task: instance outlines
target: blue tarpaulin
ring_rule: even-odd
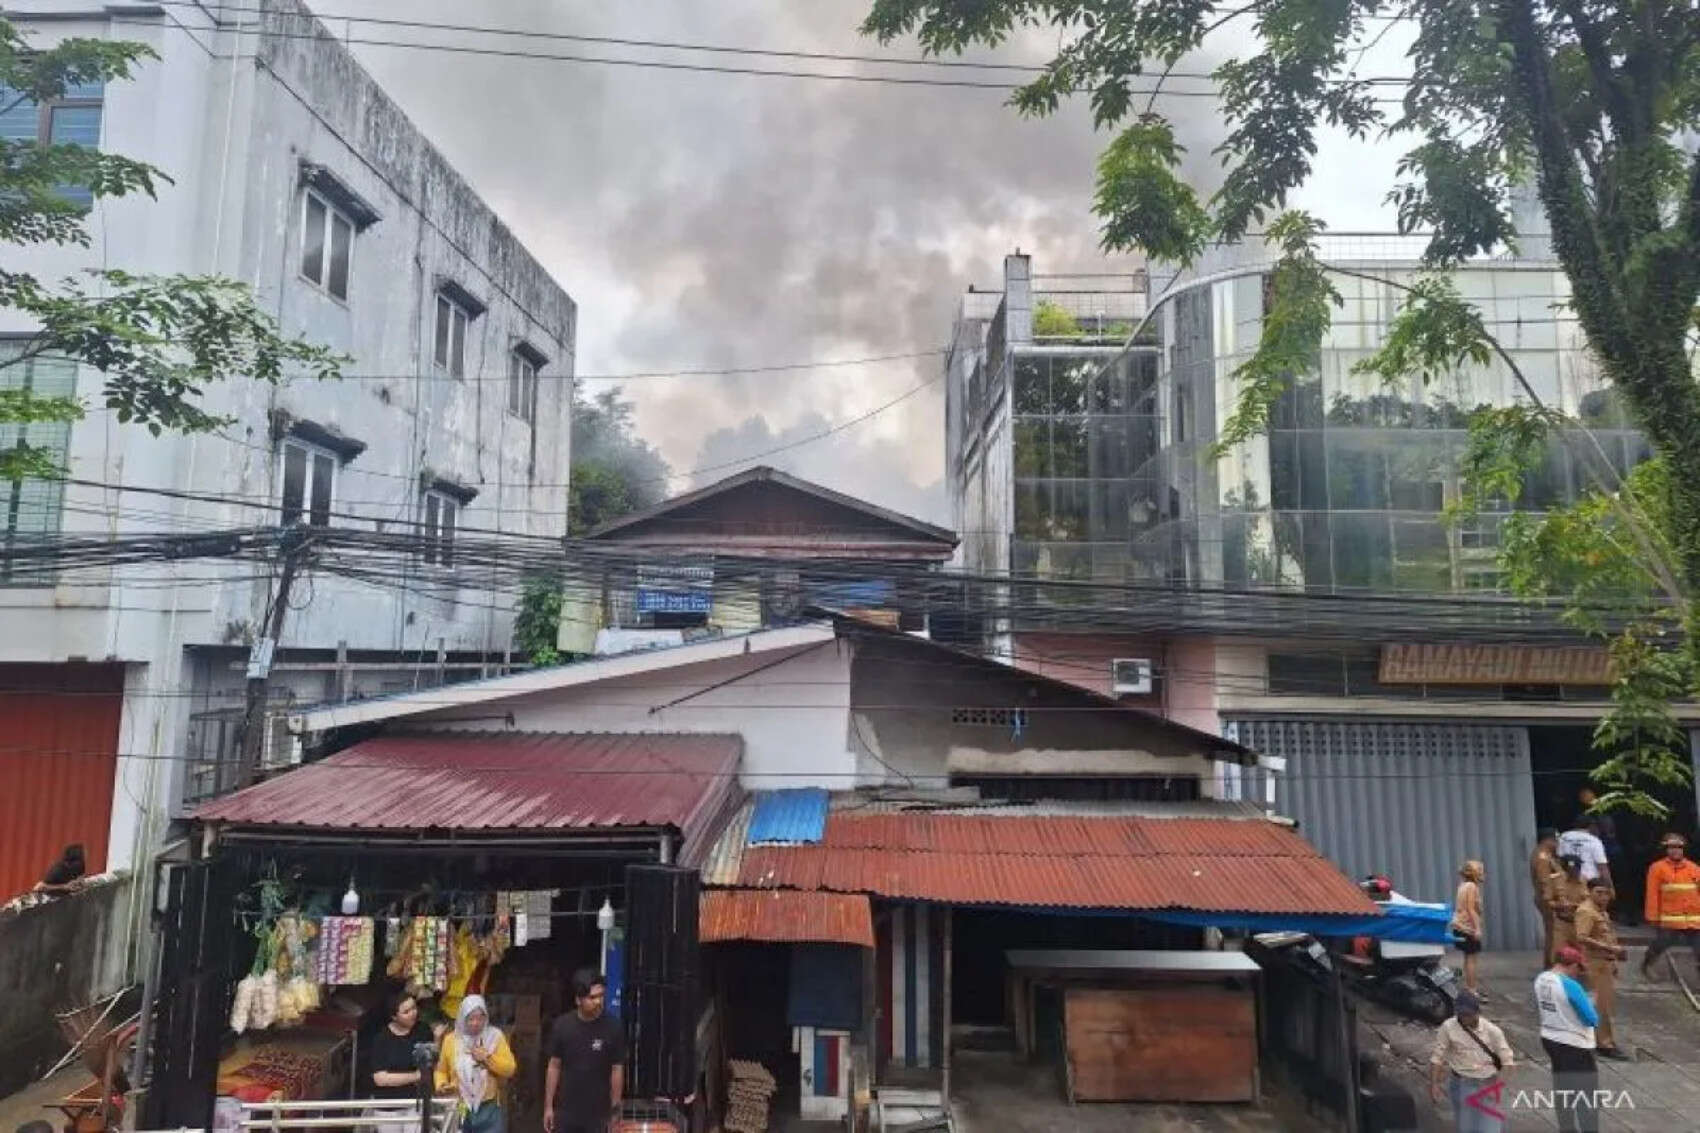
[[[800,788],[768,791],[758,794],[750,821],[746,842],[752,845],[766,843],[793,844],[818,844],[824,835],[829,806],[828,792],[820,788]]]
[[[1398,942],[1428,944],[1449,944],[1453,941],[1448,929],[1452,912],[1447,906],[1383,903],[1381,915],[1354,916],[1285,914],[1215,913],[1172,910],[1139,911],[1139,916],[1165,923],[1197,927],[1208,927],[1252,933],[1299,932],[1319,937],[1365,937]]]

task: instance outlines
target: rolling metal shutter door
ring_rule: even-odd
[[[1276,813],[1296,819],[1304,836],[1354,878],[1377,872],[1391,877],[1400,893],[1415,900],[1451,902],[1458,882],[1457,871],[1463,861],[1477,857],[1485,863],[1486,946],[1492,950],[1540,948],[1540,927],[1527,880],[1527,861],[1533,845],[1535,818],[1527,734],[1524,727],[1318,719],[1240,718],[1228,733],[1261,753],[1286,759],[1286,771],[1274,774]],[[1263,801],[1267,772],[1248,772],[1243,797]]]

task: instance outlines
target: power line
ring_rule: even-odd
[[[328,31],[293,32],[244,26],[238,33],[273,39],[327,41],[341,45],[383,47],[465,55],[681,72],[798,79],[907,87],[995,90],[1008,96],[1017,89],[1006,81],[834,73],[644,59],[625,59],[560,52],[546,52],[351,36],[337,37]],[[1139,97],[1222,99],[1217,90],[1177,90],[1155,85],[1149,88],[1131,90],[1130,94]],[[122,17],[112,17],[110,23],[150,23]],[[1370,99],[1384,105],[1403,105],[1400,99]]]
[[[486,25],[365,16],[314,10],[308,18],[323,24],[327,38],[341,42],[362,42],[337,36],[331,24],[359,25],[525,38],[531,40],[574,42],[727,55],[943,69],[1008,71],[1039,75],[1050,70],[1045,64],[996,62],[955,59],[826,52],[645,39]],[[217,3],[205,4],[195,0],[161,0],[161,7],[182,7],[204,12],[276,15],[263,7]],[[1410,76],[1326,77],[1328,85],[1362,84],[1367,85],[1410,84]],[[1213,73],[1175,69],[1162,72],[1163,79],[1217,81]],[[1384,17],[1390,24],[1404,17]]]

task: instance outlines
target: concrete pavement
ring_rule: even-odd
[[[1601,1129],[1619,1133],[1673,1133],[1700,1128],[1700,1018],[1660,964],[1663,981],[1648,984],[1639,976],[1640,949],[1633,949],[1617,990],[1617,1032],[1621,1048],[1634,1058],[1629,1062],[1600,1061],[1600,1089],[1612,1092],[1621,1105],[1601,1113]],[[1531,983],[1541,967],[1538,953],[1484,953],[1481,966],[1484,1016],[1502,1026],[1520,1064],[1507,1076],[1502,1108],[1508,1113],[1507,1129],[1516,1133],[1536,1133],[1557,1129],[1556,1117],[1545,1101],[1532,1092],[1551,1089],[1550,1071],[1539,1037]],[[1408,1020],[1376,1005],[1364,1003],[1359,1007],[1365,1048],[1381,1055],[1383,1073],[1410,1088],[1420,1099],[1424,1133],[1452,1129],[1450,1112],[1437,1112],[1427,1101],[1428,1054],[1434,1028]],[[1679,964],[1691,964],[1689,955],[1678,955]]]

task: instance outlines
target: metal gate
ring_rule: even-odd
[[[1483,894],[1488,948],[1538,950],[1542,938],[1526,876],[1535,835],[1535,814],[1527,731],[1522,727],[1416,722],[1272,718],[1242,718],[1232,721],[1230,735],[1263,754],[1285,758],[1284,772],[1247,772],[1243,797],[1263,801],[1268,776],[1273,778],[1275,812],[1297,820],[1305,837],[1351,876],[1381,873],[1390,876],[1401,893],[1416,900],[1452,901],[1462,861],[1480,858],[1488,872]]]
[[[236,896],[230,865],[203,860],[189,863],[159,865],[163,876],[163,906],[154,910],[161,943],[158,989],[154,994],[150,1049],[150,1076],[141,1117],[143,1125],[160,1128],[181,1126],[211,1129],[218,1060],[218,1043],[223,1032],[231,979],[231,931],[228,915]]]
[[[626,883],[628,917],[624,1013],[629,1041],[631,1078],[626,1094],[635,1098],[682,1098],[696,1091],[698,1067],[696,1046],[699,978],[698,871],[663,865],[628,865]]]

